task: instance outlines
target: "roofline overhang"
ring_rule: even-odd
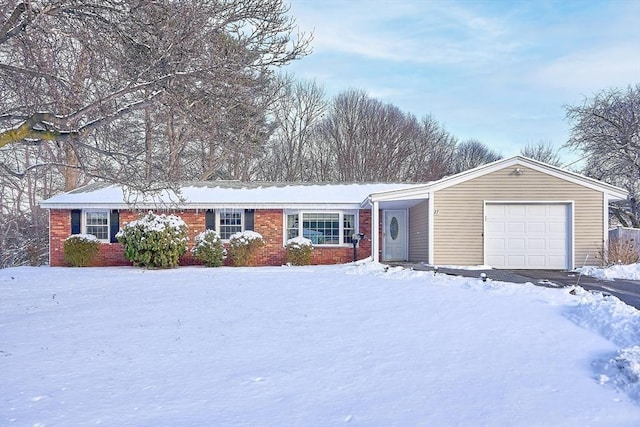
[[[518,165],[526,166],[543,173],[607,194],[610,200],[624,200],[628,197],[628,193],[625,189],[591,178],[553,166],[522,156],[515,156],[510,158],[503,159],[452,175],[422,186],[376,193],[371,194],[363,203],[403,200],[415,198],[429,199],[429,194],[507,167]]]
[[[47,209],[62,209],[66,210],[79,209],[130,210],[172,210],[176,211],[185,210],[199,210],[231,208],[236,209],[296,209],[300,210],[305,209],[336,210],[356,210],[361,209],[360,203],[290,203],[286,204],[280,203],[242,203],[235,202],[223,203],[219,202],[213,203],[193,203],[171,204],[149,204],[105,203],[40,203],[41,207]]]

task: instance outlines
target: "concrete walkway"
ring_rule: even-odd
[[[551,270],[512,270],[480,269],[476,270],[441,267],[436,267],[422,263],[390,263],[389,265],[398,266],[419,271],[437,271],[436,274],[445,274],[457,276],[481,278],[481,273],[485,274],[488,280],[501,281],[516,283],[531,283],[535,285],[553,288],[562,288],[576,285],[590,291],[615,296],[627,304],[640,310],[640,281],[632,280],[603,280],[571,271]]]

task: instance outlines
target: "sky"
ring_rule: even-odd
[[[459,140],[478,139],[504,156],[516,155],[526,144],[549,143],[559,148],[568,140],[570,129],[564,105],[580,105],[599,91],[625,87],[640,81],[640,0],[589,1],[417,0],[290,0],[291,14],[301,31],[313,33],[312,54],[290,65],[287,70],[301,80],[314,80],[323,86],[329,96],[351,89],[364,90],[372,97],[393,105],[420,118],[430,115]],[[579,158],[579,153],[562,149],[561,156],[567,161]]]

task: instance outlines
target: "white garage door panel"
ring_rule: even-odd
[[[527,223],[526,231],[529,233],[545,233],[547,224],[543,222],[530,222],[532,223]]]
[[[546,247],[546,240],[542,238],[532,238],[527,241],[528,245],[527,248],[529,249],[536,250],[541,249],[539,250],[544,250]]]
[[[506,257],[507,261],[508,264],[515,265],[519,265],[525,262],[525,257],[522,255],[510,255]]]
[[[487,263],[496,268],[505,268],[564,269],[569,267],[570,239],[570,204],[501,204],[487,203],[485,210],[485,258]]]
[[[505,209],[501,209],[509,216],[514,217],[520,216],[521,217],[526,215],[526,210],[524,206],[522,205],[508,205],[510,206],[505,206]]]
[[[526,226],[525,222],[517,221],[513,222],[506,223],[506,227],[508,232],[511,233],[520,233],[524,232]]]
[[[544,268],[545,263],[546,261],[545,256],[539,255],[535,256],[529,256],[528,258],[528,262],[529,268]]]
[[[520,251],[524,249],[526,244],[525,240],[521,238],[511,238],[509,239],[508,240],[507,249],[514,251]]]

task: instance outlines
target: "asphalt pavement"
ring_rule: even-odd
[[[573,286],[580,286],[589,291],[615,296],[627,304],[640,310],[640,280],[624,280],[620,279],[610,280],[604,280],[570,271],[548,270],[497,270],[493,269],[483,270],[453,269],[455,268],[437,267],[437,274],[446,274],[460,276],[481,278],[481,274],[485,274],[487,279],[518,283],[531,283],[535,285],[553,288],[561,288]],[[435,267],[419,263],[396,263],[404,267],[426,271],[434,271]]]

